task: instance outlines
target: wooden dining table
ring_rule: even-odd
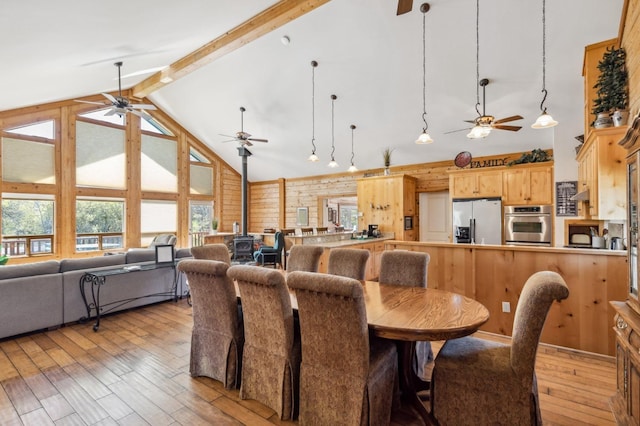
[[[427,288],[382,284],[371,281],[362,281],[364,293],[368,325],[375,335],[382,338],[398,341],[400,386],[403,399],[415,408],[426,424],[437,424],[418,396],[416,385],[418,379],[412,368],[416,341],[446,340],[462,337],[473,333],[489,319],[489,312],[485,306],[471,298],[447,291]],[[291,295],[292,308],[297,311],[297,301],[292,290]]]

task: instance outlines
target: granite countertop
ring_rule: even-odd
[[[627,256],[627,250],[594,249],[590,248],[556,247],[534,246],[501,245],[479,244],[463,244],[443,242],[428,242],[404,241],[394,240],[393,243],[400,245],[406,244],[409,245],[420,245],[438,247],[451,247],[470,248],[482,250],[497,250],[522,251],[537,252],[556,253],[560,254],[565,253],[574,253],[592,255],[617,256]]]

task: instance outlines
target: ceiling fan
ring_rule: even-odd
[[[253,138],[251,134],[244,132],[243,127],[243,115],[246,110],[243,106],[240,107],[241,117],[241,131],[237,132],[235,136],[220,134],[220,136],[224,136],[226,137],[233,138],[228,140],[222,141],[223,143],[228,142],[237,141],[240,146],[250,146],[254,145],[250,142],[263,142],[265,143],[269,141],[267,139]]]
[[[125,113],[130,112],[136,115],[143,116],[142,112],[139,110],[156,110],[156,106],[149,104],[131,104],[129,100],[122,96],[121,81],[121,68],[124,63],[120,61],[113,64],[118,68],[118,95],[114,96],[108,93],[101,93],[111,103],[76,100],[76,102],[86,103],[98,105],[106,105],[111,107],[105,115],[108,116],[116,114],[122,117]]]
[[[474,128],[468,128],[451,131],[446,133],[452,133],[470,129],[473,131],[467,136],[471,138],[484,137],[488,135],[492,129],[513,131],[517,131],[521,129],[521,126],[506,125],[502,123],[523,119],[519,114],[496,120],[494,116],[486,114],[485,109],[486,98],[485,93],[485,87],[489,84],[489,80],[485,78],[479,81],[479,85],[483,88],[482,114],[477,110],[478,105],[475,106],[479,116],[473,120],[465,120],[465,122],[474,124]],[[470,136],[475,132],[476,136]]]

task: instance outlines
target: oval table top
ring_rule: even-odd
[[[363,284],[365,291],[365,302],[369,327],[380,337],[391,339],[410,341],[443,340],[461,337],[474,333],[483,324],[489,319],[489,312],[485,306],[470,298],[451,292],[428,288],[388,285],[366,280]]]

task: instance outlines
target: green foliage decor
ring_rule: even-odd
[[[544,150],[540,149],[534,149],[529,153],[525,153],[519,158],[508,163],[507,162],[507,166],[511,166],[517,164],[531,163],[551,161],[552,157]]]
[[[212,230],[217,230],[218,228],[218,220],[214,218],[211,223],[212,225]]]
[[[382,152],[384,164],[385,167],[389,167],[391,163],[391,155],[393,151],[393,149],[387,148]]]
[[[624,48],[611,48],[606,51],[599,62],[598,67],[600,74],[596,83],[593,87],[597,90],[597,97],[594,101],[592,113],[596,114],[618,110],[623,110],[627,109],[628,103],[628,75],[626,67],[626,53]]]

